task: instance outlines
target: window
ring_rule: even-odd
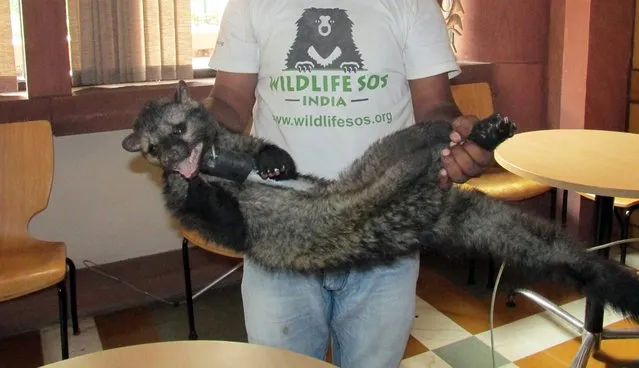
[[[20,4],[21,0],[0,0],[0,47],[3,51],[0,55],[0,92],[4,93],[17,91],[20,83],[24,89],[24,76],[25,72],[24,63],[24,47],[23,43]]]
[[[216,42],[220,19],[226,6],[227,0],[169,0],[91,1],[67,0],[70,48],[73,82],[74,86],[113,84],[181,79],[190,79],[197,76],[209,76],[208,59]]]
[[[208,61],[216,42],[221,18],[228,0],[129,0],[125,2],[114,0],[66,0],[69,50],[71,65],[70,73],[74,86],[82,86],[157,81],[175,79],[188,79],[215,76],[208,66]],[[0,93],[4,94],[20,90],[24,92],[26,75],[21,0],[0,0],[0,47],[8,52],[0,53]]]
[[[228,0],[191,0],[191,20],[193,57],[193,67],[195,71],[209,69],[208,62],[217,39],[221,19]]]

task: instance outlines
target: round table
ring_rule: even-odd
[[[495,159],[505,169],[523,177],[558,188],[594,194],[596,208],[593,221],[593,240],[595,244],[604,244],[610,242],[611,238],[614,197],[639,198],[639,172],[636,168],[639,164],[639,134],[623,132],[587,129],[550,129],[519,133],[502,143],[495,151]],[[547,304],[558,315],[583,332],[582,344],[570,367],[585,367],[593,350],[598,347],[601,339],[630,338],[639,338],[639,329],[609,330],[603,328],[604,307],[587,299],[585,318],[583,323],[561,311],[553,305]],[[606,258],[610,255],[607,248],[599,253]]]
[[[326,362],[286,350],[258,345],[237,342],[219,341],[192,340],[151,343],[115,348],[79,356],[47,365],[42,368],[138,368],[142,367],[157,368],[193,368],[197,367],[218,368],[329,368],[335,366]]]
[[[639,134],[611,131],[580,129],[551,129],[517,133],[495,149],[495,160],[504,168],[516,174],[554,187],[612,197],[639,197],[639,161]]]

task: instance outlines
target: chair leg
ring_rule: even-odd
[[[68,272],[70,284],[70,296],[71,302],[70,304],[71,308],[71,312],[73,332],[74,335],[80,335],[77,309],[77,303],[76,280],[76,268],[74,262],[70,259],[66,257],[66,263],[68,267]]]
[[[58,293],[59,311],[60,334],[61,348],[61,352],[62,360],[65,360],[69,358],[69,346],[68,342],[67,319],[67,308],[66,285],[66,278],[57,284]]]
[[[472,257],[469,261],[468,275],[467,284],[472,285],[476,284],[475,283],[475,276],[476,260],[473,258]]]
[[[568,196],[568,190],[564,189],[562,195],[562,216],[561,221],[562,227],[566,228],[567,220],[567,216]]]
[[[508,292],[507,298],[506,305],[511,308],[512,308],[516,307],[515,294],[516,293],[512,290]]]
[[[185,288],[187,311],[188,315],[189,333],[189,340],[197,340],[198,338],[195,326],[192,290],[190,272],[189,257],[188,240],[183,237],[182,246],[183,266],[185,282]]]
[[[561,226],[565,228],[567,221],[567,208],[568,194],[568,190],[564,189],[562,192],[561,218]],[[551,190],[550,218],[553,222],[556,218],[557,208],[556,204],[557,200],[557,196],[558,188],[552,188]]]
[[[558,189],[553,187],[550,191],[550,218],[553,222],[556,218],[556,212],[557,190]]]
[[[487,284],[486,287],[489,288],[494,288],[496,280],[495,269],[495,264],[494,260],[492,256],[489,256]]]
[[[615,209],[615,213],[618,220],[620,224],[620,240],[627,239],[629,232],[629,225],[630,217],[632,213],[632,209]],[[627,250],[628,244],[620,244],[620,263],[625,266],[626,262]]]

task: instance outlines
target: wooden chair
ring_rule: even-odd
[[[518,176],[504,169],[496,163],[479,177],[470,179],[466,183],[458,185],[461,188],[476,189],[492,197],[507,201],[520,201],[530,199],[551,191],[551,206],[550,215],[553,220],[556,214],[556,189],[546,185]],[[493,101],[491,89],[488,83],[471,83],[451,86],[454,99],[463,114],[468,115],[474,115],[481,119],[494,113]],[[474,285],[475,260],[471,259],[469,266],[468,283]],[[494,263],[490,258],[488,287],[492,287],[494,280]],[[567,197],[564,191],[564,202]]]
[[[53,141],[51,127],[49,121],[30,121],[0,124],[0,302],[22,297],[55,285],[58,292],[62,359],[69,358],[67,323],[67,297],[66,280],[68,275],[70,280],[72,321],[74,334],[79,334],[76,297],[75,265],[66,255],[65,243],[35,239],[29,234],[28,225],[32,217],[47,207],[52,184],[53,172]]]
[[[639,206],[639,199],[635,198],[615,197],[613,202],[615,214],[620,226],[620,240],[627,239],[629,234],[630,218],[632,214]],[[620,263],[625,265],[627,253],[628,244],[622,244],[620,247]],[[595,195],[588,193],[578,192],[579,195],[593,201],[595,200]]]
[[[198,232],[182,229],[181,232],[183,238],[182,243],[182,254],[186,294],[186,300],[190,340],[197,340],[198,337],[195,325],[193,302],[198,296],[219,283],[243,266],[243,254],[234,252],[215,243],[206,241]],[[193,296],[190,273],[189,250],[189,244],[199,247],[207,251],[226,257],[240,260],[237,264],[225,273],[204,287]]]

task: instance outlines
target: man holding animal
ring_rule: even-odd
[[[333,178],[377,139],[415,123],[430,119],[453,120],[456,131],[451,137],[451,147],[442,152],[443,167],[439,179],[443,189],[479,175],[493,162],[492,153],[464,140],[477,119],[460,113],[452,98],[449,80],[460,72],[450,45],[441,11],[435,0],[324,1],[250,0],[229,0],[210,66],[217,70],[215,88],[205,103],[220,122],[236,132],[244,131],[253,117],[252,134],[266,139],[286,150],[294,158],[297,171]],[[284,272],[268,272],[246,258],[242,286],[247,331],[250,342],[280,347],[323,359],[330,339],[334,364],[343,367],[389,368],[399,366],[409,336],[415,310],[415,287],[419,269],[419,255],[415,254],[387,266],[336,274],[301,275]],[[295,175],[274,156],[271,168],[262,172],[263,177],[283,180]]]

